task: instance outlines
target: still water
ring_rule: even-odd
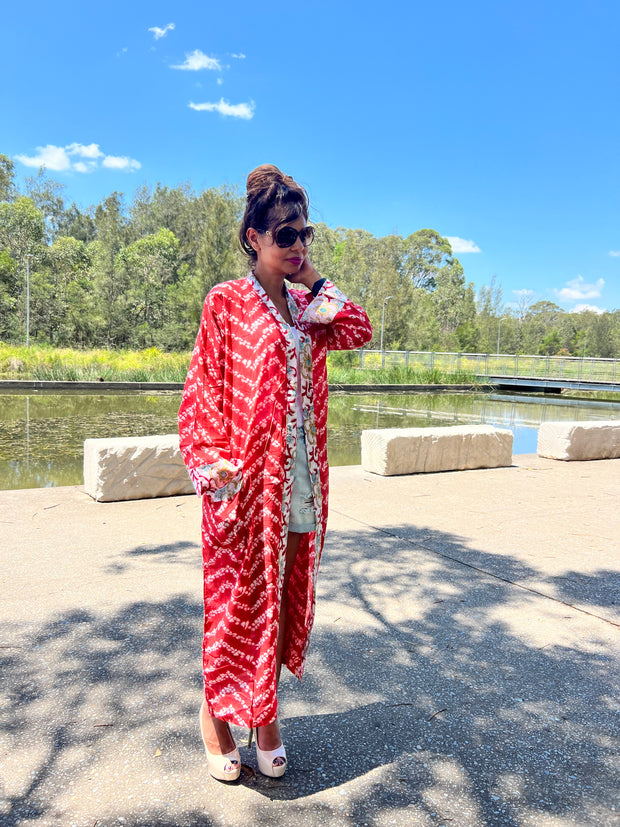
[[[82,392],[49,393],[32,391],[28,393],[0,393],[0,489],[10,489],[82,484],[83,480],[82,463],[82,446],[85,438],[150,435],[176,432],[176,419],[181,392],[86,393]],[[595,402],[495,394],[450,393],[393,395],[371,394],[334,394],[330,395],[328,450],[331,465],[347,465],[360,463],[360,434],[363,429],[485,423],[512,429],[514,435],[513,450],[514,454],[535,453],[538,426],[542,421],[620,419],[620,403]]]

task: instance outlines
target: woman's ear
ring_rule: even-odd
[[[255,228],[251,227],[246,230],[246,237],[248,241],[254,250],[255,250],[257,253],[260,247],[259,238],[259,233]]]

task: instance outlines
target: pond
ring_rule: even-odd
[[[176,433],[176,419],[181,392],[151,392],[111,393],[73,392],[53,393],[31,391],[27,393],[8,392],[0,394],[0,489],[10,489],[82,484],[83,480],[82,463],[83,441],[87,438]],[[620,419],[620,403],[475,393],[385,394],[376,393],[359,394],[334,393],[330,397],[328,448],[330,465],[360,464],[360,434],[363,429],[397,427],[422,427],[453,424],[484,423],[512,429],[514,436],[513,453],[535,453],[538,426],[542,421]]]

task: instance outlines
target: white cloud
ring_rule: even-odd
[[[92,162],[88,163],[83,162],[79,161],[73,164],[73,170],[80,173],[86,173],[94,171],[96,168],[96,164]]]
[[[599,297],[606,282],[601,278],[594,284],[587,284],[581,274],[577,278],[567,282],[565,287],[559,290],[554,291],[560,300],[569,301],[576,301]]]
[[[616,251],[612,250],[613,251],[609,251],[609,255],[613,257],[620,257],[620,250]]]
[[[243,53],[239,53],[237,54],[232,54],[231,57],[235,59],[239,59],[241,60],[246,58],[246,55]]]
[[[575,306],[572,311],[578,313],[589,311],[600,315],[607,311],[604,309],[598,307],[598,306],[586,304],[582,304]]]
[[[217,85],[222,85],[224,81],[221,77],[217,79]]]
[[[48,145],[44,147],[38,147],[34,156],[15,155],[16,160],[29,167],[43,167],[54,172],[71,171],[81,173],[90,173],[101,167],[108,169],[131,171],[142,168],[140,162],[127,156],[119,156],[105,155],[96,142],[86,145],[74,142],[63,147]]]
[[[216,58],[209,57],[198,49],[193,52],[186,54],[186,61],[182,64],[176,65],[172,65],[171,68],[180,70],[195,71],[203,69],[221,71],[221,66],[219,62]]]
[[[102,166],[109,169],[124,170],[137,170],[141,168],[141,164],[134,159],[124,156],[113,156],[109,155],[104,157],[102,162]]]
[[[519,298],[527,299],[533,297],[535,294],[535,290],[527,289],[523,288],[525,289],[512,290],[512,293]]]
[[[37,147],[35,156],[15,155],[16,160],[28,167],[44,167],[49,170],[56,171],[65,171],[71,169],[71,161],[65,148],[52,145],[48,145],[44,147]]]
[[[67,146],[66,150],[69,155],[78,155],[84,158],[95,159],[103,156],[104,154],[100,149],[98,144],[92,143],[88,145],[85,145],[74,143]]]
[[[454,237],[446,236],[451,246],[453,253],[480,253],[481,249],[471,240],[466,240],[459,237]]]
[[[148,31],[153,33],[155,40],[157,40],[167,35],[168,32],[175,29],[175,23],[168,23],[165,27],[161,28],[156,26],[149,28]]]
[[[245,119],[249,119],[253,118],[255,110],[255,106],[254,102],[247,103],[231,104],[222,98],[218,103],[203,103],[197,104],[190,102],[189,107],[197,111],[219,112],[221,115]]]

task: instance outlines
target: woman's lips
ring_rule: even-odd
[[[288,261],[292,264],[296,266],[298,266],[302,263],[302,259],[300,258],[289,258]]]

